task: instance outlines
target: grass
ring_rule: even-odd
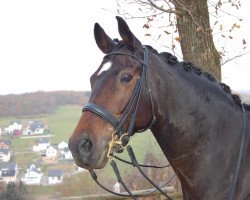
[[[13,137],[11,140],[14,151],[19,152],[25,152],[31,150],[34,143],[37,138],[21,139],[23,138],[17,137]]]
[[[46,119],[47,121],[48,126],[50,130],[55,136],[56,137],[51,138],[52,142],[53,143],[57,144],[61,142],[62,141],[68,142],[68,140],[74,129],[81,115],[81,107],[76,105],[69,105],[67,106],[62,106],[57,109],[53,114],[48,115]]]
[[[51,142],[55,144],[57,144],[61,142],[62,141],[68,142],[68,140],[74,129],[80,117],[81,113],[81,106],[75,105],[65,105],[67,106],[62,106],[55,110],[53,113],[39,116],[27,116],[25,117],[23,116],[19,118],[12,117],[4,118],[0,118],[0,126],[4,126],[8,125],[11,121],[19,119],[20,120],[25,124],[28,124],[28,121],[33,120],[40,120],[44,122],[48,127],[53,135],[53,137],[51,137]],[[32,147],[34,142],[37,138],[33,138],[23,139],[19,137],[12,137],[11,140],[15,151],[27,151],[29,147],[30,148]]]
[[[53,135],[50,139],[53,144],[57,144],[63,141],[67,142],[73,131],[81,115],[81,107],[76,105],[69,105],[65,106],[62,106],[55,110],[53,113],[39,116],[32,116],[22,117],[20,120],[27,123],[30,120],[41,120],[46,124]],[[152,154],[155,162],[162,164],[166,159],[159,147],[154,137],[149,130],[147,132],[135,134],[131,139],[130,144],[132,146],[139,163],[144,163],[148,153]],[[83,184],[85,188],[90,183],[96,190],[95,183],[90,178],[89,176],[80,176],[76,175],[66,179],[65,183],[60,187],[65,188],[59,193],[58,186],[27,186],[28,194],[32,193],[36,196],[45,195],[53,196],[57,191],[57,195],[63,195],[67,191],[68,185],[73,185],[76,181],[79,185]],[[23,139],[19,137],[13,137],[11,139],[14,151],[17,152],[29,152],[37,138]],[[22,153],[16,155],[14,159],[22,169],[23,171],[26,164],[41,158],[37,154],[33,153],[27,154]],[[104,184],[113,183],[115,180],[115,176],[113,171],[109,164],[104,169],[96,170],[98,174],[98,179],[103,180]],[[60,168],[65,171],[72,170],[74,164],[60,163],[54,166],[50,165],[42,165],[42,170],[45,174],[49,168]],[[118,161],[117,162],[122,177],[124,177],[128,174],[132,173],[134,167],[123,164]],[[15,118],[0,118],[0,126],[8,125],[10,121],[17,119]],[[127,160],[130,160],[128,155],[125,150],[121,155],[117,155]],[[83,187],[82,190],[77,191],[73,194],[84,194]]]
[[[31,161],[35,162],[38,158],[37,159],[37,154],[35,153],[25,153],[23,154],[18,154],[14,156],[13,161],[14,159],[17,164],[18,162],[18,167],[24,170],[27,164],[27,162]]]
[[[11,117],[3,117],[5,118],[1,117],[0,120],[0,127],[8,126],[11,120],[12,122],[13,118]]]

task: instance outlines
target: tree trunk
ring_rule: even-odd
[[[221,69],[220,58],[219,54],[214,45],[209,20],[209,15],[208,11],[207,0],[174,0],[170,1],[175,5],[176,10],[180,11],[183,14],[177,15],[177,26],[179,34],[180,39],[180,43],[184,61],[190,61],[204,70],[214,75],[217,80],[221,80]]]

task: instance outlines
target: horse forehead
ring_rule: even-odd
[[[102,72],[110,70],[112,66],[113,62],[111,61],[107,61],[103,63],[100,68],[97,75],[99,76]]]

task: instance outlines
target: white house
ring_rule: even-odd
[[[64,159],[69,160],[73,160],[73,157],[71,152],[68,147],[65,147],[64,150],[61,151],[61,155],[62,155]]]
[[[31,185],[37,185],[41,184],[42,174],[41,169],[41,165],[38,163],[31,163],[33,164],[29,164],[26,169],[26,173],[24,175],[21,179],[21,180],[24,184]]]
[[[121,191],[120,186],[121,188],[121,184],[118,182],[116,182],[113,186],[114,192],[120,193]]]
[[[37,140],[35,145],[33,145],[33,151],[37,152],[41,151],[45,151],[50,145],[50,143],[49,139],[45,138],[41,138]]]
[[[4,130],[8,133],[12,133],[16,130],[20,130],[19,131],[22,129],[22,125],[21,121],[13,121],[9,126],[4,128]]]
[[[48,173],[48,184],[59,184],[63,182],[63,171],[61,170],[57,170],[53,169],[55,170],[49,170]]]
[[[48,148],[47,146],[46,153],[46,157],[50,158],[54,158],[57,157],[58,152],[57,151],[56,147],[54,146],[49,146]]]
[[[58,146],[59,151],[60,150],[64,150],[64,148],[68,147],[68,144],[65,142],[63,141],[59,143]]]
[[[44,128],[37,128],[34,130],[34,134],[43,134],[44,132]]]
[[[7,149],[0,148],[0,161],[5,162],[9,162],[11,157],[10,152],[10,151],[11,150]]]
[[[35,169],[41,171],[41,165],[37,162],[35,163],[29,164],[26,169],[26,171],[29,171]]]
[[[27,170],[26,173],[25,173],[23,178],[21,178],[21,180],[24,184],[31,185],[39,185],[41,182],[42,176],[42,172],[40,170],[36,169],[30,169],[32,170]]]
[[[25,135],[30,135],[43,134],[44,132],[44,123],[40,121],[30,121],[28,127],[24,128],[26,129],[22,131],[22,134]]]
[[[22,132],[22,135],[32,135],[33,134],[32,130],[28,129],[30,128],[29,127],[25,128]]]

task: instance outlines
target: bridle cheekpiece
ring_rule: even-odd
[[[136,118],[142,87],[143,81],[145,81],[146,86],[149,93],[152,113],[152,121],[148,127],[138,131],[141,132],[151,128],[156,120],[151,92],[147,85],[147,75],[146,75],[148,56],[148,51],[146,47],[143,47],[143,60],[132,54],[119,52],[111,52],[104,57],[108,57],[112,55],[122,55],[129,56],[137,60],[141,63],[141,72],[138,77],[135,85],[130,99],[125,110],[122,114],[118,120],[111,112],[110,112],[105,108],[94,103],[90,102],[83,107],[82,112],[89,111],[97,115],[109,123],[114,127],[114,131],[112,134],[112,138],[109,144],[109,148],[107,156],[109,157],[113,151],[120,152],[125,148],[128,143],[130,138],[134,132],[134,129]],[[124,126],[130,115],[129,125],[126,131]]]

